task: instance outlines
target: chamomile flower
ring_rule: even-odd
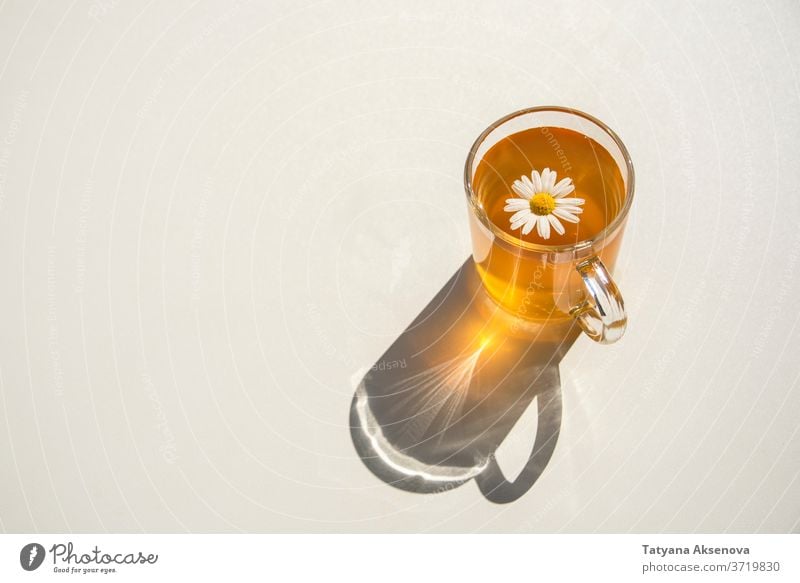
[[[577,197],[567,198],[567,195],[573,192],[575,188],[570,178],[564,178],[556,183],[557,173],[546,167],[540,174],[537,170],[533,170],[530,177],[524,175],[513,183],[512,189],[518,197],[506,199],[504,211],[514,213],[510,218],[511,230],[521,229],[522,235],[527,235],[536,227],[538,235],[543,239],[550,239],[551,228],[561,235],[566,231],[561,221],[579,223],[579,216],[583,211],[581,207],[586,200]]]

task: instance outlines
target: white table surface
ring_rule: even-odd
[[[282,531],[797,532],[800,519],[800,437],[798,433],[800,214],[800,4],[793,1],[707,2],[194,2],[142,3],[95,0],[53,3],[18,1],[0,2],[0,478],[0,528],[6,531]],[[356,455],[347,426],[354,384],[450,277],[471,251],[461,179],[466,151],[482,128],[506,113],[536,104],[563,104],[595,114],[620,133],[637,168],[637,196],[616,274],[630,310],[630,328],[621,343],[603,347],[581,337],[561,364],[564,418],[556,451],[538,482],[516,503],[493,504],[472,483],[434,496],[404,492],[377,480]],[[523,436],[498,458],[512,476],[529,451],[527,413],[513,430]]]

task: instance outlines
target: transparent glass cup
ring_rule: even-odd
[[[569,108],[547,106],[526,109],[505,116],[487,128],[474,143],[466,160],[464,179],[468,204],[474,261],[488,295],[506,311],[524,320],[538,323],[561,322],[574,318],[589,337],[600,343],[613,343],[622,337],[628,322],[621,293],[611,277],[634,194],[634,170],[628,151],[617,135],[603,123],[590,115]],[[619,211],[603,229],[593,237],[573,244],[552,246],[523,241],[507,233],[492,223],[483,208],[479,195],[473,188],[473,180],[479,164],[490,148],[506,137],[531,128],[564,128],[587,136],[607,150],[619,169],[624,184],[624,200],[619,201]]]

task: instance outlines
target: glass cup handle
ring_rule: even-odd
[[[618,288],[602,262],[597,256],[593,256],[577,264],[576,269],[581,276],[588,296],[580,303],[570,309],[570,314],[577,319],[579,324],[585,333],[594,341],[605,344],[614,343],[622,337],[625,331],[627,323],[627,315],[625,311],[623,298]]]

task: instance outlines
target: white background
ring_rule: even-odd
[[[799,530],[798,350],[800,127],[800,5],[796,2],[296,2],[94,2],[17,2],[0,3],[0,513],[5,531],[297,531],[782,532]],[[617,131],[630,149],[637,172],[637,193],[616,275],[631,314],[624,340],[607,348],[581,337],[562,363],[564,422],[554,456],[538,483],[519,501],[505,506],[487,502],[472,483],[439,495],[408,494],[378,481],[355,455],[347,426],[354,379],[374,362],[467,257],[470,249],[461,176],[467,150],[478,133],[500,115],[541,103],[571,106],[594,114]],[[500,464],[512,475],[530,449],[523,418],[519,451],[509,451]]]

